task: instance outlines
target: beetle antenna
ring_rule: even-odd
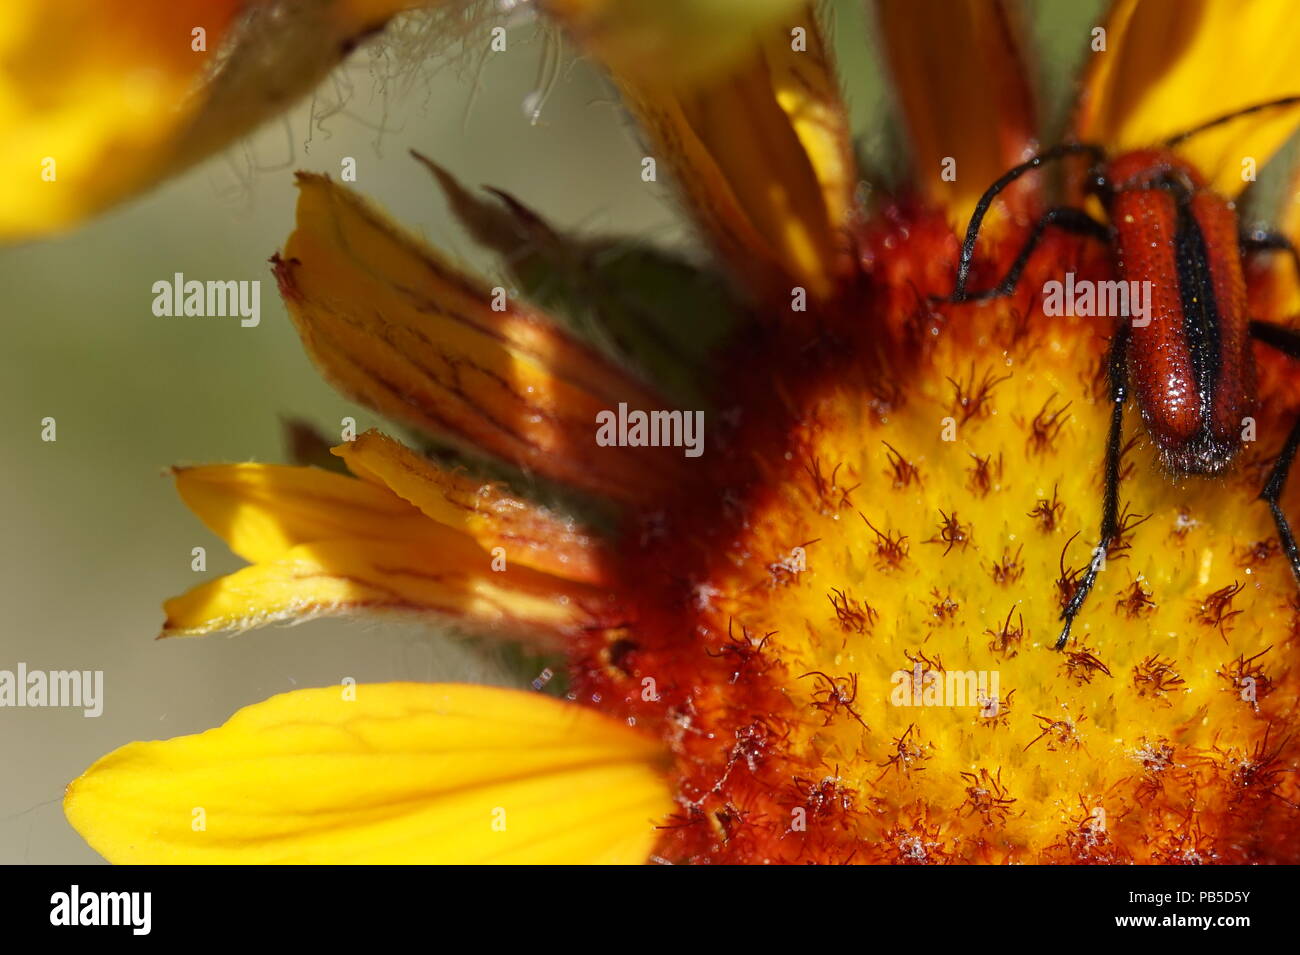
[[[1090,155],[1097,163],[1105,157],[1104,149],[1098,145],[1082,143],[1063,143],[1040,153],[1023,163],[1011,169],[992,184],[981,197],[975,208],[961,249],[956,284],[948,301],[959,302],[966,300],[966,284],[972,264],[975,245],[983,219],[994,198],[1002,191],[1023,175],[1051,161],[1082,153]]]
[[[1206,122],[1169,138],[1164,141],[1165,147],[1173,147],[1196,135],[1224,124],[1238,118],[1271,109],[1292,106],[1300,104],[1300,95],[1291,95],[1285,97],[1260,103],[1233,111]]]

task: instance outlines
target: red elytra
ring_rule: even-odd
[[[1240,449],[1243,419],[1251,413],[1255,385],[1237,215],[1233,205],[1208,188],[1196,169],[1168,150],[1146,150],[1124,154],[1108,164],[1104,173],[1113,190],[1106,205],[1114,230],[1113,248],[1120,274],[1129,281],[1151,281],[1150,320],[1132,323],[1128,370],[1138,408],[1169,472],[1176,474],[1217,474],[1229,467]]]

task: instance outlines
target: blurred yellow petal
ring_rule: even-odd
[[[597,593],[585,586],[507,562],[504,570],[493,570],[493,558],[468,537],[425,520],[426,540],[418,542],[351,538],[316,541],[295,546],[275,560],[259,563],[203,584],[163,604],[166,619],[161,636],[197,635],[223,631],[239,632],[273,623],[360,612],[412,612],[448,616],[481,628],[501,628],[512,636],[551,646],[564,633],[595,624],[602,604]]]
[[[932,202],[947,209],[952,226],[964,231],[979,196],[1008,169],[1033,154],[1036,128],[1033,102],[1017,40],[1019,32],[1005,3],[986,0],[878,0],[881,35],[910,142],[915,187]],[[1032,175],[1003,193],[991,211],[990,225],[1033,208],[1034,185]]]
[[[378,28],[394,13],[414,4],[409,0],[138,0],[126,4],[92,0],[7,0],[0,12],[0,132],[6,147],[0,154],[0,238],[10,239],[41,234],[69,226],[219,150],[306,94],[350,49],[351,41]]]
[[[748,38],[748,51],[725,70],[683,81],[671,72],[640,73],[612,53],[603,60],[651,138],[657,160],[672,172],[699,227],[740,283],[760,297],[790,305],[792,288],[799,285],[818,298],[829,298],[850,263],[845,229],[851,209],[855,174],[845,113],[830,54],[810,9],[757,30],[737,33]]]
[[[367,482],[313,468],[243,463],[175,469],[174,473],[180,495],[190,509],[238,555],[251,562],[275,560],[300,543],[341,538],[418,539],[426,523],[415,508],[387,490]]]
[[[1074,129],[1077,139],[1102,143],[1112,150],[1146,147],[1238,108],[1300,92],[1300,32],[1296,28],[1296,7],[1292,0],[1244,0],[1228,3],[1212,0],[1117,0],[1105,22],[1107,51],[1090,53]],[[1196,164],[1220,193],[1234,197],[1244,188],[1243,159],[1250,158],[1261,168],[1300,124],[1300,108],[1260,112],[1197,136],[1177,146],[1178,152]]]
[[[99,760],[68,787],[63,805],[70,824],[102,855],[113,863],[555,863],[642,863],[655,842],[655,826],[673,807],[658,769],[662,758],[657,742],[601,714],[540,695],[468,685],[395,683],[300,690],[242,709],[218,729],[165,741],[131,743]]]
[[[223,148],[267,120],[275,117],[312,91],[362,40],[381,29],[395,15],[416,8],[441,6],[448,0],[250,0],[251,15],[243,26],[221,68],[202,91],[202,104],[175,146],[167,173],[175,173]]]
[[[691,80],[717,73],[750,53],[749,34],[769,28],[804,5],[807,0],[541,0],[544,11],[565,23],[582,47],[608,63],[618,63],[621,74],[629,78]]]
[[[299,174],[298,226],[275,268],[285,302],[314,361],[341,391],[394,419],[572,485],[626,500],[666,486],[681,466],[681,449],[597,446],[596,415],[626,402],[631,409],[661,408],[661,402],[610,363],[531,310],[455,270],[433,250],[400,229],[350,191],[319,175]]]
[[[508,493],[501,485],[442,468],[393,439],[373,430],[333,449],[356,475],[376,481],[419,509],[427,518],[469,535],[486,550],[501,546],[509,561],[569,579],[595,583],[606,579],[598,545],[570,519],[561,518],[538,505]]]

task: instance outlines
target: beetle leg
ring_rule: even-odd
[[[1295,267],[1298,279],[1300,276],[1300,254],[1291,240],[1283,233],[1261,228],[1242,232],[1239,241],[1242,252],[1279,251],[1284,251],[1288,252]]]
[[[1278,531],[1282,546],[1289,560],[1295,577],[1300,581],[1300,551],[1289,523],[1280,506],[1280,498],[1286,486],[1290,468],[1300,447],[1300,418],[1294,423],[1259,496],[1268,504]],[[1250,327],[1251,336],[1293,358],[1300,359],[1300,332],[1268,322],[1252,321]]]
[[[946,301],[954,304],[972,300],[979,301],[1012,295],[1033,252],[1050,226],[1078,235],[1093,238],[1106,243],[1111,241],[1110,228],[1104,224],[1093,219],[1082,210],[1072,207],[1064,206],[1050,209],[1037,222],[1006,275],[996,287],[982,292],[972,293],[965,288],[966,272],[959,273],[957,285],[953,293]]]
[[[1282,546],[1289,559],[1294,576],[1300,581],[1300,549],[1297,545],[1288,521],[1280,506],[1279,501],[1286,484],[1290,468],[1300,445],[1300,417],[1292,426],[1285,444],[1274,464],[1268,479],[1259,497],[1268,504],[1278,531]]]
[[[1061,650],[1068,641],[1072,625],[1092,589],[1106,554],[1118,535],[1119,530],[1118,505],[1123,412],[1127,396],[1127,357],[1128,325],[1121,322],[1111,344],[1108,360],[1112,410],[1106,450],[1104,495],[1099,543],[1084,575],[1059,617],[1065,623],[1053,649]]]

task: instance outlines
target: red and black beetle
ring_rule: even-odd
[[[1230,467],[1241,448],[1243,423],[1255,400],[1252,338],[1300,359],[1300,331],[1248,318],[1242,255],[1260,250],[1289,251],[1300,272],[1300,255],[1285,236],[1263,230],[1241,233],[1234,205],[1210,189],[1195,167],[1172,152],[1175,146],[1195,135],[1257,111],[1300,104],[1300,96],[1290,96],[1231,112],[1166,140],[1161,148],[1133,151],[1111,158],[1100,145],[1069,142],[1045,151],[1005,173],[980,198],[963,242],[954,293],[943,301],[957,303],[1011,295],[1045,229],[1053,227],[1100,240],[1110,246],[1121,281],[1151,281],[1152,300],[1149,321],[1117,324],[1108,357],[1112,412],[1106,451],[1104,501],[1097,554],[1060,614],[1064,626],[1054,648],[1064,648],[1074,621],[1093,586],[1104,554],[1116,539],[1123,408],[1131,392],[1165,469],[1174,477],[1219,474]],[[1100,199],[1110,221],[1105,225],[1074,206],[1049,209],[1035,225],[1004,279],[992,289],[972,294],[966,287],[980,225],[994,197],[1019,177],[1048,162],[1076,154],[1091,158],[1086,190]],[[1293,573],[1300,582],[1300,550],[1278,503],[1300,441],[1300,423],[1297,419],[1260,495],[1270,508]]]

